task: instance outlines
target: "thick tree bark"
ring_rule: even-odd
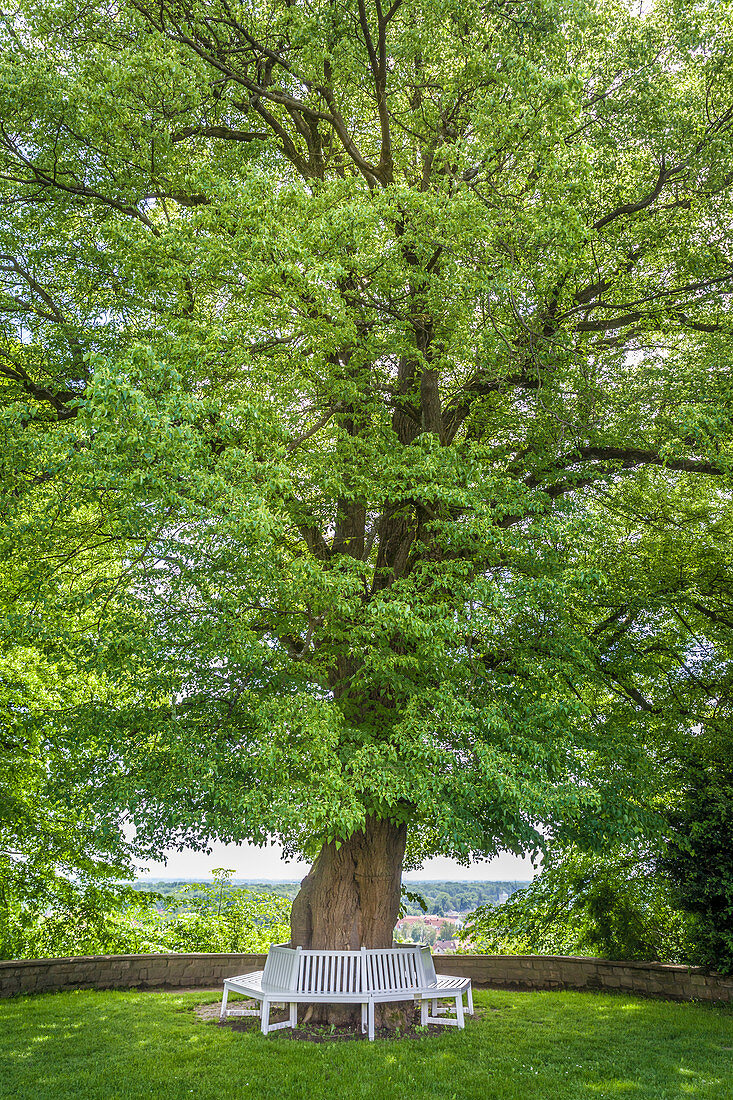
[[[291,915],[291,945],[330,950],[357,949],[361,947],[391,947],[399,909],[402,868],[406,842],[406,826],[369,816],[364,827],[339,845],[330,843],[323,846],[293,903]],[[312,1006],[305,1015],[305,1022],[357,1024],[361,1010],[345,1006]],[[401,1022],[402,1015],[396,1005],[389,1005],[386,1012],[377,1010],[377,1026]]]
[[[394,927],[398,917],[402,867],[406,842],[406,827],[369,816],[364,827],[339,845],[330,843],[323,846],[293,903],[291,918],[292,946],[337,950],[391,946]]]

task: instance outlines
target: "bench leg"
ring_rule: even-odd
[[[291,1028],[297,1028],[297,1002],[293,1002],[295,1003],[290,1003],[290,1013],[289,1024]]]
[[[368,1003],[361,1003],[361,1030],[362,1034],[366,1034],[368,1027]]]
[[[270,1006],[270,1001],[263,998],[261,1012],[261,1030],[263,1035],[267,1035],[269,1030]]]
[[[466,991],[467,995],[467,1012],[470,1016],[474,1014],[474,1010],[471,984],[469,984]]]
[[[373,1001],[370,1001],[368,1005],[368,1035],[369,1041],[374,1041],[375,1035],[375,1005]]]
[[[465,1028],[465,1023],[463,1003],[463,990],[459,993],[443,994],[443,998],[449,998],[455,1002],[455,1015],[451,1017],[449,1006],[439,1006],[436,999],[428,997],[421,1000],[421,1026],[431,1023],[456,1026],[460,1028]],[[473,1008],[470,988],[468,988],[469,1010],[472,1014]],[[429,1005],[432,1005],[432,1016],[429,1012]]]
[[[224,1020],[226,1016],[226,1009],[228,997],[228,989],[225,983],[224,987],[222,1003],[220,1013],[220,1020]]]

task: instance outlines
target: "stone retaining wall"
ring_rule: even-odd
[[[54,959],[0,961],[0,998],[23,993],[36,993],[88,988],[99,989],[147,989],[212,988],[222,984],[224,977],[263,969],[266,956],[262,954],[161,954],[95,956]]]
[[[556,990],[565,989],[627,992],[678,1000],[733,1001],[733,979],[709,973],[700,968],[636,962],[613,962],[601,959],[541,956],[435,955],[435,965],[438,972],[470,977],[476,986],[520,990]],[[7,997],[23,993],[41,993],[75,989],[131,989],[217,988],[226,976],[262,969],[265,961],[264,954],[159,954],[81,957],[58,959],[0,961],[0,996]]]
[[[435,957],[436,971],[470,977],[477,986],[521,990],[556,990],[565,989],[627,992],[684,1001],[695,1000],[733,1002],[733,976],[728,978],[697,967],[630,961],[614,961],[586,957],[447,955]]]

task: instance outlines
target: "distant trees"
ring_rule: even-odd
[[[215,952],[266,952],[271,944],[288,940],[291,902],[264,889],[251,890],[245,887],[230,886],[231,873],[221,868],[214,870],[214,884],[201,883],[180,889],[162,923],[161,938],[167,949],[182,952],[210,951]]]
[[[480,882],[429,882],[431,881],[409,883],[409,890],[419,895],[425,903],[425,910],[414,900],[408,899],[403,905],[403,913],[417,916],[423,912],[435,915],[442,915],[447,912],[467,913],[481,905],[489,903],[496,904],[504,894],[510,895],[528,884],[522,881],[497,881]]]

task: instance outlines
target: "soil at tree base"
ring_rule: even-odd
[[[360,1024],[348,1023],[334,1024],[301,1022],[296,1029],[286,1028],[276,1033],[292,1041],[302,1041],[315,1043],[357,1041],[369,1041],[367,1035],[362,1033]],[[445,1032],[445,1026],[432,1024],[421,1026],[419,1010],[410,1005],[404,1013],[399,1013],[402,1023],[396,1026],[376,1027],[375,1039],[416,1039]],[[260,1030],[259,1018],[230,1016],[224,1021],[219,1020],[219,1005],[195,1005],[194,1012],[200,1022],[213,1023],[237,1032],[255,1032]],[[288,1018],[286,1012],[271,1015],[272,1022],[282,1022]]]

